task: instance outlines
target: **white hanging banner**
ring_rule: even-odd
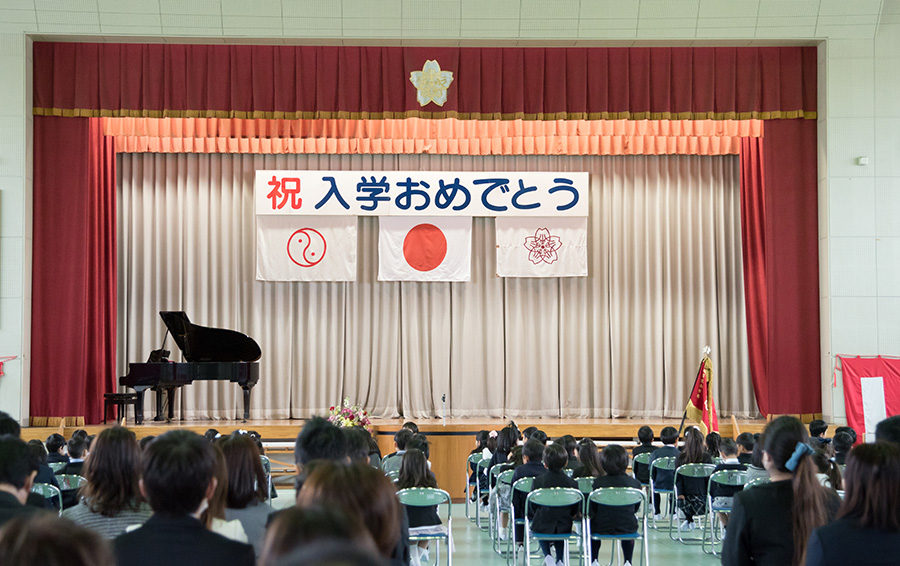
[[[472,217],[380,217],[379,222],[379,281],[469,281],[471,277],[471,243]]]
[[[588,275],[587,240],[587,218],[547,218],[528,217],[524,218],[499,218],[495,219],[497,252],[496,261],[496,274],[501,277],[579,277]]]
[[[255,206],[257,215],[445,216],[485,217],[518,216],[588,217],[588,172],[454,172],[432,171],[302,171],[257,170],[255,180]]]
[[[257,280],[268,281],[355,281],[357,269],[357,218],[352,216],[336,217],[321,216],[317,217],[299,216],[261,216],[257,217]]]

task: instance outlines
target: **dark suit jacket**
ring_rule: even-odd
[[[783,566],[792,564],[794,547],[792,528],[792,514],[793,492],[791,479],[761,485],[739,492],[735,495],[722,552],[722,566]],[[827,506],[828,520],[832,519],[836,514],[841,501],[835,493],[829,492]]]
[[[900,533],[862,528],[855,519],[843,518],[814,530],[808,543],[806,566],[841,566],[855,564],[862,564],[874,566],[885,566],[897,564],[900,553]]]
[[[0,527],[9,520],[21,515],[27,515],[38,512],[41,512],[41,508],[30,505],[22,505],[14,495],[6,492],[0,491]]]
[[[709,488],[710,494],[713,497],[731,497],[736,493],[742,490],[743,488],[739,486],[726,486],[719,484],[711,484]],[[746,471],[747,467],[746,465],[739,463],[720,463],[715,468],[714,472],[733,470]]]
[[[553,507],[533,506],[531,521],[531,530],[536,533],[554,534],[571,532],[573,519],[580,510],[580,506],[575,505],[570,507]],[[550,471],[534,479],[533,489],[559,487],[573,488],[578,489],[578,485],[576,481],[568,476],[562,471],[555,472]]]
[[[673,489],[674,485],[674,471],[660,470],[655,470],[653,479],[657,488],[662,489]],[[651,453],[650,463],[661,457],[677,457],[680,453],[679,449],[675,446],[671,445],[665,445],[658,448]]]
[[[528,462],[516,468],[512,478],[512,484],[521,479],[527,477],[537,477],[546,474],[547,470],[541,461]],[[511,499],[515,512],[515,516],[519,519],[524,518],[524,508],[527,495],[521,492],[513,491]]]
[[[200,521],[191,516],[167,517],[154,514],[143,526],[131,532],[120,535],[114,542],[114,549],[118,566],[180,566],[189,564],[193,566],[253,566],[255,562],[253,546],[234,541],[207,530]]]
[[[649,465],[643,465],[635,463],[633,465],[634,476],[642,483],[649,483]],[[655,451],[658,447],[651,444],[642,444],[633,448],[632,453],[632,458],[644,453],[651,453]]]
[[[82,469],[84,464],[84,460],[77,462],[69,462],[64,468],[57,473],[60,475],[82,475]]]
[[[605,534],[627,534],[637,532],[638,522],[635,514],[641,505],[629,506],[612,506],[592,504],[589,510],[591,517],[591,532]],[[612,476],[598,476],[593,483],[593,489],[606,488],[632,488],[641,489],[641,483],[637,479],[624,474]]]
[[[56,452],[48,454],[48,464],[51,463],[68,462],[69,460],[68,455],[57,453],[59,452]]]

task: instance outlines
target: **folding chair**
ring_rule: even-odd
[[[494,499],[491,516],[492,515],[491,521],[492,531],[491,535],[494,551],[500,555],[505,557],[505,553],[501,550],[500,517],[501,513],[505,512],[511,515],[511,504],[512,478],[515,470],[507,470],[496,475],[496,483],[497,495]],[[509,489],[510,493],[510,498],[508,502],[501,501],[500,492],[502,486]],[[508,540],[509,536],[511,521],[507,521],[506,531]],[[507,553],[509,550],[509,545],[507,545]]]
[[[730,513],[731,505],[715,504],[713,493],[718,487],[731,488],[729,491],[735,490],[740,491],[746,482],[747,472],[739,470],[722,470],[712,474],[709,478],[707,493],[707,518],[704,525],[704,535],[703,552],[717,556],[715,544],[720,541],[716,538],[719,522],[718,513]],[[710,550],[706,550],[707,531],[708,529]]]
[[[645,470],[649,473],[651,452],[646,452],[634,457],[632,464],[632,474],[634,478],[640,480],[643,487],[649,487],[649,481],[644,481],[638,476],[639,472]]]
[[[482,505],[481,502],[483,497],[489,497],[490,487],[490,481],[487,482],[487,488],[482,488],[480,479],[476,490],[477,496],[475,519],[475,523],[478,528],[484,530],[491,525],[484,526],[482,525],[481,510]],[[490,461],[490,460],[482,458],[476,465],[476,475],[479,479],[483,474],[487,477]]]
[[[269,458],[264,455],[260,455],[261,461],[266,476],[267,490],[267,498],[270,502],[273,497],[273,483],[271,471],[271,463]]]
[[[400,472],[395,470],[396,471],[391,471],[385,472],[385,474],[391,481],[395,483],[398,481]]]
[[[591,540],[611,540],[615,541],[640,539],[642,543],[641,554],[641,566],[649,566],[648,523],[647,519],[648,509],[648,501],[646,493],[642,489],[630,488],[600,488],[591,492],[586,503],[585,539],[584,543],[587,554],[587,563],[591,565],[596,558],[592,554]],[[640,505],[638,512],[640,516],[638,524],[638,531],[634,533],[618,534],[603,534],[591,532],[589,511],[591,504],[614,507]],[[620,545],[613,543],[611,554],[611,564],[619,559]]]
[[[55,476],[59,484],[59,488],[62,494],[62,508],[69,508],[77,504],[79,499],[76,490],[87,483],[86,479],[80,475],[64,474],[60,474]]]
[[[475,496],[477,501],[477,493],[479,482],[479,478],[477,474],[477,464],[484,456],[480,453],[470,454],[466,461],[466,489],[465,494],[466,498],[465,505],[465,515],[467,519],[471,519],[470,509],[471,497]],[[470,491],[473,485],[475,486],[475,492]]]
[[[54,474],[56,474],[65,468],[67,464],[67,462],[53,462],[48,464]]]
[[[532,491],[534,478],[532,477],[525,477],[518,480],[513,484],[512,489],[510,511],[510,517],[511,535],[508,540],[507,563],[510,564],[510,558],[512,558],[512,563],[517,563],[518,551],[518,545],[515,540],[515,530],[517,525],[521,525],[524,532],[525,521],[525,517],[517,517],[515,513],[515,507],[512,503],[515,493],[519,492],[527,495]]]
[[[756,478],[749,481],[745,484],[744,489],[747,489],[766,484],[771,483],[771,478]]]
[[[562,560],[565,566],[570,566],[569,551],[569,542],[574,541],[581,547],[581,563],[583,566],[586,555],[584,548],[584,537],[574,531],[574,523],[578,520],[573,518],[573,529],[568,533],[540,533],[532,532],[529,516],[531,508],[535,506],[558,507],[576,506],[582,511],[584,507],[584,495],[579,489],[571,488],[539,488],[531,491],[527,496],[525,510],[525,532],[524,537],[526,557],[531,555],[530,541],[533,537],[537,541],[564,541],[564,556]],[[582,513],[581,524],[583,534],[585,527],[584,516]],[[557,557],[557,562],[561,558]]]
[[[652,502],[657,494],[667,496],[665,511],[669,516],[669,530],[671,531],[674,509],[673,497],[674,493],[674,483],[672,488],[660,488],[657,484],[655,470],[659,470],[670,471],[674,473],[676,465],[676,457],[664,457],[655,459],[650,465],[650,493]],[[654,529],[657,529],[655,513],[652,523]],[[660,512],[664,509],[661,507]]]
[[[677,503],[679,496],[686,495],[700,495],[698,494],[687,494],[679,493],[678,486],[678,477],[702,479],[704,484],[702,491],[704,500],[704,508],[706,507],[706,503],[705,499],[708,489],[709,476],[715,471],[715,465],[711,464],[705,464],[696,463],[679,466],[675,471],[674,496]],[[687,539],[683,538],[682,533],[681,524],[676,522],[677,526],[678,541],[684,544],[703,544],[703,535],[698,539]],[[676,540],[672,527],[671,521],[669,535],[672,540]],[[705,518],[706,514],[704,509],[703,517]]]
[[[46,499],[51,499],[56,498],[60,517],[62,514],[63,509],[62,500],[62,495],[60,489],[51,484],[41,483],[34,483],[31,489],[31,492],[36,493],[42,496]]]
[[[446,523],[432,528],[422,528],[409,532],[409,539],[411,543],[433,540],[437,541],[435,552],[435,565],[440,564],[440,542],[442,541],[446,544],[447,554],[447,566],[452,566],[452,551],[451,534],[452,530],[451,499],[448,492],[440,489],[430,488],[409,488],[398,491],[397,495],[401,503],[406,506],[425,507],[433,506],[438,507],[438,513],[440,517],[440,505],[446,505]]]

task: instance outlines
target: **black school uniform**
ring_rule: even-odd
[[[531,522],[531,530],[536,533],[549,534],[571,533],[573,519],[580,510],[578,505],[567,507],[548,507],[532,505],[530,514]],[[550,471],[535,478],[532,489],[559,487],[579,489],[577,482],[561,471]]]
[[[590,532],[600,534],[628,534],[637,532],[638,522],[635,514],[639,509],[640,505],[630,506],[613,506],[599,505],[592,503],[589,510],[591,519]],[[596,478],[593,484],[593,489],[606,488],[630,488],[641,489],[640,481],[628,475],[622,474],[611,476],[601,476]]]

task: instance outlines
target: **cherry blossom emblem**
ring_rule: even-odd
[[[424,65],[422,71],[413,71],[410,75],[410,82],[414,85],[417,90],[417,100],[422,107],[432,102],[441,107],[447,100],[447,91],[453,80],[453,72],[441,70],[439,63],[435,60],[427,60]]]
[[[562,245],[559,237],[551,235],[548,229],[544,228],[538,228],[533,236],[526,237],[524,246],[529,250],[529,254],[528,259],[535,265],[544,262],[551,264],[558,259],[557,251]]]

